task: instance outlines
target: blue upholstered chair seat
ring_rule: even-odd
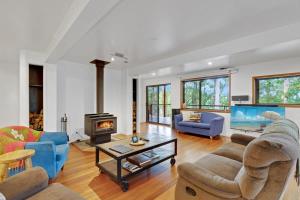
[[[198,128],[206,129],[210,129],[210,124],[198,122],[188,121],[182,121],[178,123],[178,125],[183,126]]]

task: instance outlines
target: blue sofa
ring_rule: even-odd
[[[33,149],[35,150],[35,154],[32,158],[32,163],[34,167],[39,166],[45,169],[50,179],[55,178],[60,171],[61,170],[62,170],[65,163],[68,157],[69,147],[67,134],[64,132],[45,132],[41,137],[39,141],[40,142],[27,142],[25,146],[25,149]]]
[[[182,115],[183,114],[175,115],[175,127],[178,131],[196,134],[213,137],[221,134],[223,130],[224,118],[224,117],[214,113],[208,112],[202,112],[201,114],[201,118],[200,122],[188,121],[183,121],[183,119]]]

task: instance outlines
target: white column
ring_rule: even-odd
[[[133,77],[130,76],[127,69],[123,69],[122,72],[122,101],[121,99],[122,105],[122,121],[124,129],[127,134],[132,134],[132,87],[132,81]]]
[[[28,126],[29,126],[29,65],[28,67],[29,64],[27,60],[26,52],[24,51],[22,51],[20,55],[19,77],[19,125]]]
[[[58,117],[57,112],[57,66],[52,64],[45,64],[44,67],[43,76],[44,78],[43,83],[44,81],[43,87],[44,91],[43,92],[43,98],[44,124],[44,130],[47,131],[59,131],[59,129],[57,117]]]
[[[137,124],[136,123],[137,132],[140,133],[140,124],[142,120],[142,113],[143,115],[142,108],[143,110],[142,103],[142,82],[140,77],[138,77],[137,86],[137,100],[136,104],[137,103],[136,107],[137,111],[136,110],[137,117],[136,122]]]

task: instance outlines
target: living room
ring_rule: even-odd
[[[72,0],[25,1],[7,0],[0,3],[0,23],[3,28],[0,35],[0,91],[2,95],[0,105],[0,174],[0,199],[157,199],[274,199],[299,200],[299,161],[300,96],[300,2],[296,0],[262,1],[225,1],[191,0],[187,1],[99,0],[76,1]],[[133,156],[142,155],[143,163],[135,163]],[[14,190],[27,182],[26,187]]]

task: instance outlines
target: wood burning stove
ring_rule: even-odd
[[[92,61],[89,63],[97,65],[96,66],[96,91],[97,113],[99,114],[86,114],[85,117],[85,134],[89,136],[90,136],[90,145],[100,144],[101,143],[110,142],[111,140],[111,134],[117,132],[117,117],[116,117],[111,114],[107,113],[103,113],[104,107],[103,103],[104,101],[103,96],[104,98],[104,68],[106,64],[110,63],[105,61],[96,59]]]
[[[117,117],[111,114],[107,113],[101,113],[97,114],[86,114],[85,117],[85,134],[89,136],[90,136],[90,144],[93,145],[108,142],[112,141],[111,140],[111,134],[117,132]]]

